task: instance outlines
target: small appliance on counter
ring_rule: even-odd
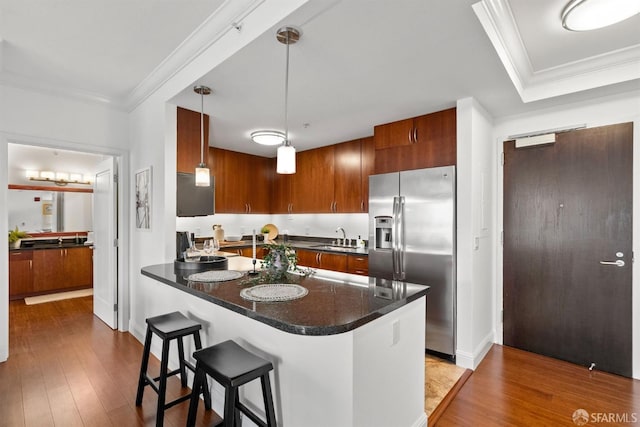
[[[195,234],[183,231],[178,231],[176,234],[176,258],[174,262],[174,270],[184,271],[185,274],[213,270],[228,270],[228,261],[226,257],[222,256],[199,256],[195,259],[187,254],[191,248],[195,249]]]

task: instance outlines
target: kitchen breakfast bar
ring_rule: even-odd
[[[142,267],[141,275],[154,279],[145,285],[156,287],[151,306],[169,311],[179,311],[202,324],[203,347],[209,346],[230,339],[259,356],[272,362],[274,366],[271,376],[277,423],[280,427],[307,426],[400,426],[415,427],[427,425],[424,410],[424,341],[427,286],[320,270],[309,276],[291,275],[289,281],[307,292],[304,296],[290,301],[258,302],[243,298],[240,294],[244,290],[255,288],[256,283],[245,272],[252,268],[251,259],[237,256],[228,258],[228,271],[242,271],[242,277],[227,281],[207,282],[186,279],[192,272],[175,268],[173,263]],[[260,384],[256,380],[240,389],[240,399],[259,414],[264,414]],[[223,388],[214,383],[212,397],[214,410],[221,415],[224,402]],[[193,352],[192,343],[185,343],[185,354]]]

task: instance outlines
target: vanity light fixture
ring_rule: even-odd
[[[252,132],[250,136],[253,142],[263,145],[273,146],[282,144],[286,140],[286,136],[283,132],[275,130],[260,130],[258,131]]]
[[[200,128],[201,132],[201,155],[200,164],[196,167],[195,172],[195,186],[206,187],[210,186],[210,170],[206,166],[204,162],[204,122],[203,101],[204,95],[208,95],[211,93],[211,89],[208,86],[198,85],[193,87],[193,91],[201,95],[201,124]]]
[[[61,186],[65,186],[69,184],[76,184],[93,185],[89,175],[84,176],[81,174],[76,173],[58,172],[48,171],[26,170],[26,177],[31,181],[49,182]]]
[[[277,149],[277,166],[276,171],[280,174],[294,174],[296,171],[296,151],[289,138],[288,131],[288,91],[289,69],[289,46],[296,43],[299,39],[301,34],[300,31],[292,27],[282,27],[277,32],[276,36],[278,41],[286,45],[286,60],[285,83],[285,138],[283,144]]]
[[[570,0],[561,13],[562,26],[566,29],[572,31],[587,31],[602,28],[620,22],[640,13],[640,1],[636,0]]]

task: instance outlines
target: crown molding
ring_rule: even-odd
[[[572,62],[548,69],[534,70],[507,0],[483,0],[471,6],[472,7],[498,55],[521,98],[524,103],[545,99],[623,82],[640,78],[640,45],[618,50]]]
[[[189,64],[203,52],[230,31],[239,31],[239,23],[266,0],[227,0],[197,28],[167,57],[142,81],[138,84],[126,98],[125,107],[127,111],[132,111],[172,77]]]

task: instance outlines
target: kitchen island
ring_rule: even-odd
[[[175,270],[173,263],[143,267],[141,275],[154,279],[156,291],[149,293],[160,300],[150,305],[167,308],[163,312],[178,310],[203,324],[203,345],[208,346],[231,338],[260,356],[272,361],[275,368],[272,376],[278,426],[426,426],[424,410],[424,325],[427,287],[403,282],[390,282],[361,276],[319,270],[310,277],[292,277],[294,282],[308,290],[308,294],[300,299],[284,302],[261,302],[247,301],[240,296],[240,290],[252,285],[247,276],[231,281],[208,283],[188,281],[183,270]],[[247,385],[241,395],[259,414],[262,409],[259,383]],[[251,268],[251,260],[243,257],[229,258],[229,270],[246,271]],[[216,385],[213,391],[215,410],[221,414],[224,399],[222,389]]]

